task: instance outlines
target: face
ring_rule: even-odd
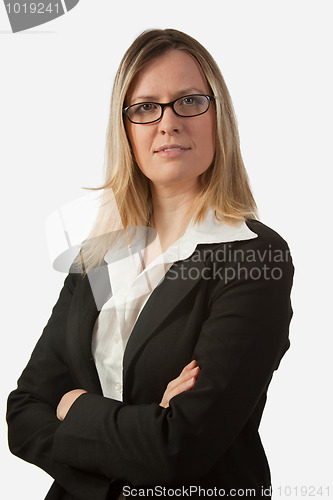
[[[212,102],[208,111],[201,115],[193,117],[181,117],[176,115],[170,106],[165,108],[162,118],[157,122],[149,124],[133,124],[125,117],[125,124],[128,136],[139,168],[150,181],[156,186],[199,186],[199,177],[210,165],[213,159],[215,150],[215,108]],[[194,94],[212,94],[200,67],[194,58],[185,52],[177,50],[171,50],[147,63],[132,83],[130,87],[126,101],[126,106],[137,103],[151,101],[163,103],[169,102],[182,96]]]

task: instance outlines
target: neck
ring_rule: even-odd
[[[151,185],[153,209],[152,225],[157,231],[162,249],[165,250],[175,241],[183,235],[192,216],[194,207],[194,202],[200,190],[200,185],[196,184],[183,187],[168,189]]]

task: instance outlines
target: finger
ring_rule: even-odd
[[[183,373],[183,371],[180,376],[170,382],[167,387],[167,390],[172,390],[180,384],[193,377],[197,377],[199,373],[200,369],[198,365],[190,370]]]
[[[166,409],[169,405],[169,400],[176,395],[179,394],[185,390],[191,389],[195,383],[200,371],[200,366],[195,366],[195,367],[184,373],[169,383],[163,395],[160,405]]]
[[[197,366],[195,367],[181,375],[176,379],[175,380],[176,382],[181,383],[186,381],[193,377],[197,377],[199,373],[201,367]]]
[[[197,377],[200,371],[200,367],[198,366],[195,367],[181,375],[176,379],[175,380],[180,382],[178,383],[186,382],[184,381],[188,380],[193,377]]]
[[[191,390],[195,384],[195,383],[197,379],[193,377],[188,380],[187,380],[180,384],[176,387],[173,390],[169,391],[165,394],[164,401],[168,404],[171,399],[177,395],[182,394],[180,393],[185,392]]]
[[[197,379],[194,377],[192,377],[192,378],[183,382],[183,383],[178,385],[174,390],[170,392],[169,396],[169,400],[173,397],[185,391],[187,391],[191,389],[194,386]]]
[[[184,383],[192,378],[197,378],[199,374],[200,370],[199,366],[196,366],[196,367],[189,371],[184,373],[170,382],[167,386],[166,391],[167,392],[173,391],[175,389],[180,385]]]
[[[181,374],[192,369],[193,368],[197,365],[197,361],[195,360],[193,360],[185,366],[182,371]]]
[[[188,390],[192,389],[196,381],[196,378],[192,377],[192,379],[190,379],[185,382],[184,382],[172,390],[170,391],[166,391],[163,396],[160,406],[164,407],[165,408],[169,407],[169,402],[172,398],[181,393]]]
[[[169,384],[173,387],[181,377],[186,376],[188,377],[188,373],[195,368],[196,368],[197,362],[196,360],[192,360],[189,364],[185,366],[180,374],[177,378],[172,380]]]

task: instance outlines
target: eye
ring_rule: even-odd
[[[134,104],[127,109],[127,113],[128,117],[132,122],[137,123],[149,123],[155,121],[159,118],[160,108],[159,104],[152,102],[142,102],[140,103]]]
[[[182,104],[187,105],[191,105],[196,103],[197,101],[195,97],[193,96],[188,96],[182,99]]]
[[[132,107],[133,112],[137,115],[138,114],[146,114],[150,113],[155,112],[158,107],[155,103],[151,103],[147,102],[148,103],[142,103]]]
[[[141,105],[139,109],[141,110],[139,111],[151,111],[154,107],[155,106],[151,103],[145,103]]]

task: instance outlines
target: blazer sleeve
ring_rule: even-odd
[[[202,369],[194,388],[171,399],[169,408],[165,409],[156,404],[128,405],[93,394],[83,394],[75,401],[64,420],[55,432],[53,459],[67,465],[106,476],[130,481],[134,485],[147,484],[181,484],[204,476],[212,467],[239,434],[266,390],[272,376],[289,344],[288,336],[289,324],[292,314],[290,296],[293,274],[293,266],[290,256],[277,263],[270,258],[273,252],[289,256],[288,246],[279,235],[269,238],[259,237],[252,241],[251,247],[257,256],[255,262],[234,260],[227,265],[216,260],[211,262],[210,302],[209,315],[203,323],[193,357]],[[226,279],[226,272],[231,279]]]
[[[68,311],[79,274],[69,274],[48,322],[33,352],[30,360],[18,382],[18,388],[9,395],[7,411],[9,449],[19,457],[40,467],[53,477],[62,487],[76,498],[87,500],[95,499],[104,500],[107,496],[110,484],[110,480],[97,474],[88,474],[73,467],[55,461],[52,456],[53,443],[55,434],[61,423],[56,416],[56,407],[63,394],[75,388],[69,370],[64,348],[66,341],[65,335]]]

